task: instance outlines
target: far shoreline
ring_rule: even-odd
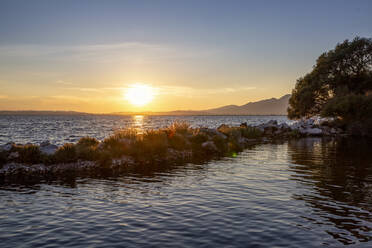
[[[136,113],[122,113],[124,114],[116,113],[89,113],[85,112],[63,111],[9,111],[5,110],[5,111],[0,110],[0,116],[140,116],[196,116],[280,116],[287,117],[287,114],[168,114],[140,112]]]

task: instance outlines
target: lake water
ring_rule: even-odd
[[[101,140],[108,136],[114,131],[123,128],[133,127],[140,131],[145,129],[158,128],[168,126],[175,121],[185,121],[189,123],[194,127],[202,126],[215,128],[222,124],[235,125],[239,125],[244,122],[254,125],[274,119],[280,123],[285,122],[291,122],[284,116],[123,116],[89,115],[65,116],[34,116],[30,115],[20,116],[15,115],[3,116],[0,115],[0,145],[12,142],[24,144],[29,142],[37,144],[47,140],[54,144],[61,145],[68,142],[75,142],[80,138],[86,136],[94,137]]]
[[[372,247],[372,141],[346,139],[341,140],[314,138],[308,138],[271,144],[263,144],[247,149],[235,158],[228,158],[203,164],[190,164],[175,166],[160,166],[155,170],[138,171],[112,178],[78,178],[67,181],[44,182],[34,185],[0,185],[0,247],[344,247]]]

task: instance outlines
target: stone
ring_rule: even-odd
[[[40,143],[40,147],[45,147],[51,144],[49,140],[45,140],[47,141],[44,141]]]
[[[4,145],[0,146],[0,151],[10,152],[9,151],[11,150],[15,143],[9,142],[11,143],[8,143]]]
[[[290,127],[287,123],[283,123],[279,125],[279,129],[284,129],[285,130],[290,129]]]
[[[231,127],[225,124],[221,124],[223,125],[220,125],[217,129],[218,132],[225,133],[227,129],[228,130],[231,129],[229,128]]]
[[[270,121],[266,123],[266,125],[271,126],[277,126],[278,124],[279,123],[275,120],[270,120]]]

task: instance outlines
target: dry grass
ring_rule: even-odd
[[[74,162],[78,160],[88,160],[97,161],[103,165],[110,164],[113,158],[118,158],[124,155],[131,156],[134,160],[148,162],[164,160],[167,156],[169,150],[171,149],[179,151],[192,152],[193,156],[205,159],[211,156],[222,156],[230,154],[235,154],[243,149],[245,145],[240,141],[245,138],[254,139],[262,136],[262,132],[255,128],[251,127],[231,127],[223,125],[217,130],[205,128],[191,128],[189,124],[181,121],[177,121],[168,127],[162,129],[145,131],[144,133],[139,133],[134,129],[126,129],[117,131],[112,135],[101,142],[94,138],[88,137],[83,137],[75,144],[65,144],[58,149],[55,154],[49,156],[41,154],[39,147],[35,145],[15,146],[13,149],[19,153],[18,161],[24,163],[32,164],[37,163],[65,163]],[[7,163],[9,153],[0,153],[0,163]],[[212,143],[202,144],[208,141]]]

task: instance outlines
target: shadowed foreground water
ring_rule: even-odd
[[[151,246],[164,247],[338,247],[346,245],[350,247],[372,247],[372,145],[364,141],[313,139],[303,139],[284,143],[259,145],[240,154],[236,157],[201,165],[192,164],[170,168],[160,168],[156,171],[139,172],[131,175],[102,179],[78,179],[67,182],[58,182],[28,186],[0,186],[0,247],[147,247]]]

